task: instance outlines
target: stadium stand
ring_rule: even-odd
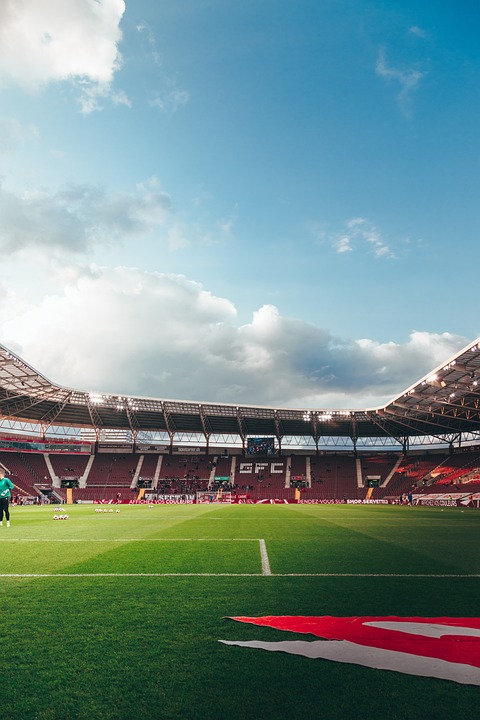
[[[102,486],[98,486],[73,489],[73,501],[86,501],[105,500],[109,501],[122,500],[134,500],[137,496],[138,490],[129,486],[121,485],[106,485]]]
[[[311,458],[303,455],[291,455],[288,459],[289,465],[287,468],[287,485],[289,479],[290,485],[297,483],[305,483],[309,488],[311,485]]]
[[[480,454],[477,452],[464,452],[458,454],[449,456],[445,461],[430,474],[435,483],[445,485],[453,484],[458,481],[464,481],[473,474],[480,472]]]
[[[393,472],[399,460],[398,455],[388,453],[383,454],[371,455],[366,456],[364,455],[359,455],[363,484],[366,485],[367,478],[379,478],[379,486],[385,483]]]
[[[285,486],[289,462],[288,458],[257,457],[253,458],[244,456],[237,459],[235,473],[233,477],[233,485],[238,493],[247,493],[251,499],[269,498],[288,499],[294,497],[294,490]]]
[[[66,489],[61,487],[62,481],[78,480],[79,487],[73,487],[73,501],[118,500],[127,501],[137,499],[139,487],[146,487],[146,492],[155,496],[194,494],[201,491],[230,491],[255,501],[263,499],[293,500],[298,497],[302,500],[316,500],[327,501],[396,499],[412,490],[417,493],[460,491],[477,492],[480,487],[480,451],[461,451],[453,455],[446,453],[403,454],[390,452],[361,454],[356,456],[352,453],[304,454],[267,457],[240,455],[139,454],[101,453],[92,456],[80,454],[0,451],[0,462],[7,467],[19,493],[37,498],[43,493],[52,494],[52,502],[66,498]],[[378,483],[378,487],[368,488],[368,477]]]
[[[127,455],[111,454],[106,453],[95,456],[87,478],[87,487],[96,486],[118,486],[130,488],[133,482],[136,470],[139,460],[139,456],[131,454]]]
[[[53,481],[55,485],[60,485],[62,480],[73,478],[80,480],[85,474],[89,458],[89,456],[83,455],[70,455],[52,453],[48,455],[54,474]]]
[[[138,478],[136,478],[138,484],[142,481],[150,484],[153,489],[156,489],[158,480],[158,474],[159,474],[163,457],[156,454],[147,454],[143,455],[140,455],[139,462],[137,465]]]
[[[4,466],[8,468],[11,479],[18,490],[23,492],[23,494],[37,498],[40,496],[38,486],[46,486],[51,487],[52,483],[45,460],[42,454],[14,452],[0,452],[0,461]]]
[[[234,485],[236,461],[236,456],[214,456],[212,460],[209,486],[211,487],[215,485],[215,478],[229,478],[229,482],[232,486]]]
[[[385,489],[384,497],[397,497],[413,489],[419,489],[428,482],[432,472],[445,461],[448,455],[442,454],[423,454],[419,455],[407,455],[403,457],[387,486]]]
[[[312,491],[311,496],[321,499],[342,499],[346,497],[352,499],[363,498],[364,494],[363,487],[359,493],[357,478],[357,471],[356,460],[354,456],[350,454],[343,455],[339,453],[335,454],[315,457],[311,457],[311,483]],[[307,497],[311,494],[307,492]]]

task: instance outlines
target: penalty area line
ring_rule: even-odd
[[[108,577],[114,578],[135,577],[262,577],[261,573],[192,573],[186,572],[182,573],[168,572],[163,573],[0,573],[0,578],[85,578]]]
[[[259,538],[165,538],[131,538],[125,536],[121,538],[44,538],[37,539],[33,538],[2,538],[2,542],[14,542],[23,543],[27,542],[42,543],[92,543],[96,542],[109,543],[117,542],[121,543],[138,542],[233,542],[257,542]]]
[[[476,573],[464,574],[451,574],[403,573],[361,573],[355,573],[275,573],[273,577],[296,577],[305,578],[309,577],[332,578],[433,578],[480,578],[480,574]]]
[[[272,576],[265,540],[260,538],[259,542],[261,559],[262,569],[262,576]]]
[[[266,563],[264,567],[262,558],[262,573],[224,573],[206,572],[202,573],[196,572],[131,573],[108,573],[104,572],[92,573],[0,573],[0,579],[5,578],[85,578],[108,577],[112,578],[139,577],[150,577],[155,578],[164,577],[244,577],[261,578],[267,576],[276,578],[402,578],[453,579],[457,578],[464,579],[472,578],[476,579],[480,578],[480,574],[414,574],[374,573],[272,573],[268,563],[268,556],[266,556]]]

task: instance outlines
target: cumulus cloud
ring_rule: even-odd
[[[7,189],[0,176],[0,248],[5,258],[11,258],[26,250],[44,249],[50,253],[81,256],[97,248],[117,247],[142,238],[151,238],[157,243],[173,252],[180,251],[191,245],[204,245],[221,244],[231,241],[237,217],[237,213],[217,219],[204,215],[201,223],[191,220],[187,213],[177,214],[172,198],[160,185],[159,181],[154,177],[136,185],[131,191],[107,191],[104,187],[87,184],[72,183],[55,190],[34,188],[20,193]]]
[[[378,55],[376,65],[376,74],[381,77],[388,83],[392,83],[400,88],[397,94],[397,101],[402,112],[407,116],[410,114],[411,98],[412,94],[418,87],[421,80],[426,76],[426,72],[418,69],[410,67],[400,69],[388,64],[385,56],[385,52],[382,48]]]
[[[81,253],[96,244],[105,244],[134,238],[151,233],[165,224],[171,213],[171,200],[168,194],[162,191],[156,179],[152,178],[145,183],[139,184],[132,193],[108,193],[104,188],[87,185],[72,184],[57,191],[35,190],[17,194],[0,186],[0,248],[4,253],[12,254],[26,247],[58,248]]]
[[[163,190],[156,178],[137,184],[131,192],[109,191],[100,186],[72,183],[57,190],[41,189],[31,189],[22,193],[14,192],[3,187],[0,177],[0,249],[6,257],[11,257],[26,249],[43,249],[64,255],[74,253],[78,256],[86,253],[97,247],[110,247],[150,236],[173,252],[181,250],[193,244],[203,245],[220,244],[231,240],[236,219],[236,213],[218,220],[204,218],[204,225],[184,219],[175,213],[171,196]]]
[[[300,407],[362,407],[382,404],[443,362],[467,343],[465,339],[445,333],[413,332],[404,344],[375,342],[369,339],[341,340],[322,327],[282,316],[276,307],[267,304],[255,312],[250,322],[240,326],[236,325],[236,308],[228,299],[215,296],[200,285],[182,276],[148,272],[133,268],[58,268],[50,267],[50,291],[36,303],[13,293],[1,294],[0,335],[4,343],[53,381],[83,390],[190,400]]]
[[[51,82],[68,81],[75,83],[79,90],[79,96],[82,112],[88,113],[97,108],[100,99],[110,95],[114,75],[120,66],[121,58],[118,48],[121,39],[120,22],[125,10],[125,0],[6,0],[0,4],[0,83],[4,85],[12,83],[19,85],[30,91],[36,91]]]

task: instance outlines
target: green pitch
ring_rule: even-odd
[[[363,506],[208,506],[122,506],[120,513],[95,513],[93,506],[68,506],[69,521],[53,521],[53,508],[12,508],[12,527],[0,527],[0,596],[3,612],[0,647],[2,687],[0,716],[17,720],[69,719],[101,720],[200,719],[384,719],[475,717],[479,707],[480,687],[319,660],[220,644],[218,640],[294,640],[306,637],[233,622],[228,616],[319,615],[480,616],[480,512],[472,510]]]

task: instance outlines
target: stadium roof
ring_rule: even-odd
[[[317,445],[322,439],[349,438],[355,447],[358,442],[365,444],[371,439],[391,439],[405,445],[428,437],[452,444],[466,435],[471,439],[480,438],[480,338],[382,407],[360,410],[295,409],[181,401],[87,392],[67,388],[54,384],[5,347],[0,344],[0,425],[5,427],[5,423],[26,423],[40,428],[43,435],[55,427],[91,429],[99,439],[104,431],[123,431],[135,439],[155,433],[163,433],[172,442],[180,437],[183,443],[188,436],[204,436],[207,441],[213,437],[239,437],[244,441],[247,436],[275,436],[280,443],[283,438],[312,438]]]

